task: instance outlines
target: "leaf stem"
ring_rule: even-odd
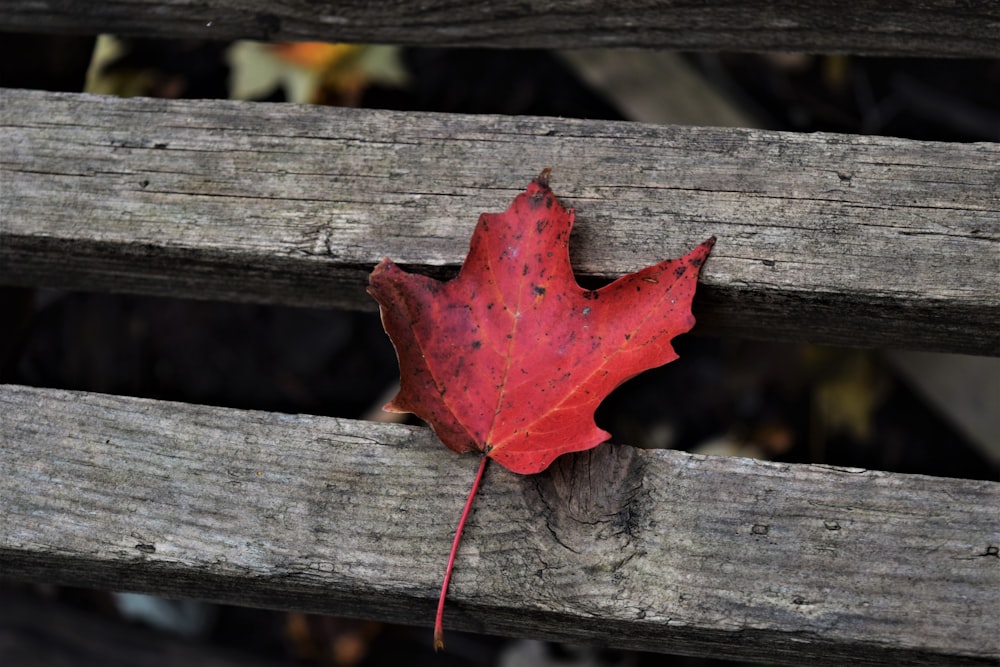
[[[490,457],[484,454],[481,458],[481,462],[468,496],[456,530],[442,586],[436,615],[434,631],[434,650],[438,651],[444,648],[443,633],[443,615],[446,596],[449,585],[454,563],[464,526],[471,509],[472,504]]]

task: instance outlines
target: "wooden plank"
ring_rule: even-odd
[[[185,0],[114,0],[97,4],[55,0],[7,0],[0,11],[0,29],[14,31],[108,33],[133,36],[212,39],[315,40],[423,45],[561,48],[635,46],[687,50],[838,52],[873,55],[992,56],[1000,55],[1000,11],[994,3],[919,2],[859,0],[852,2],[803,3],[790,0],[763,4],[728,0],[693,3],[634,2],[576,2],[569,0],[513,4],[496,0],[464,2],[433,0],[416,4],[399,0],[375,2],[348,2],[328,0],[288,0],[278,3],[256,1],[208,0],[196,3]]]
[[[374,307],[364,290],[369,270],[383,257],[437,276],[455,275],[479,212],[503,210],[543,167],[552,166],[554,189],[579,215],[571,250],[578,273],[591,282],[605,280],[681,253],[713,234],[719,240],[705,268],[696,308],[700,331],[722,335],[1000,355],[1000,143],[950,144],[883,138],[535,118],[404,113],[217,101],[126,100],[82,95],[7,90],[0,92],[0,127],[5,143],[0,160],[0,282],[316,306]]]
[[[905,475],[813,465],[794,465],[606,445],[590,452],[561,458],[547,473],[521,477],[494,465],[488,471],[464,537],[449,599],[446,627],[688,654],[720,656],[788,664],[995,664],[1000,657],[995,608],[1000,579],[1000,483]],[[6,577],[367,617],[429,626],[454,526],[479,459],[455,456],[425,428],[186,405],[131,398],[4,385],[0,389],[0,512],[0,569]]]

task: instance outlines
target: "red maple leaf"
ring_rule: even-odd
[[[442,590],[435,633],[435,646],[441,648],[441,613],[455,553],[468,510],[489,456],[516,473],[540,473],[560,454],[592,448],[611,437],[594,423],[594,410],[612,390],[638,373],[677,359],[670,339],[694,327],[691,305],[699,272],[716,239],[710,238],[680,259],[664,261],[623,277],[596,291],[579,287],[573,275],[567,248],[575,212],[562,207],[548,186],[548,170],[544,170],[503,214],[481,214],[468,254],[456,279],[445,282],[403,271],[386,258],[371,272],[369,292],[379,302],[382,322],[395,347],[400,365],[401,389],[385,410],[414,413],[429,423],[445,445],[456,452],[481,451],[484,455],[456,534]]]

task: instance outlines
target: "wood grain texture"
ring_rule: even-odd
[[[996,664],[1000,657],[995,608],[1000,582],[1000,483],[926,477],[602,445],[591,452],[563,457],[545,473],[525,477],[491,466],[465,533],[449,598],[445,627],[687,654],[724,656],[786,664]],[[0,387],[0,517],[0,572],[7,577],[382,619],[429,626],[454,526],[479,459],[448,452],[426,428],[256,412],[7,385]]]
[[[695,309],[701,332],[733,336],[1000,355],[1000,143],[946,144],[883,138],[515,117],[417,114],[217,101],[126,100],[82,95],[0,90],[0,184],[0,282],[312,306],[375,307],[364,291],[369,271],[386,255],[405,267],[442,277],[455,275],[480,212],[502,211],[543,167],[553,166],[553,189],[578,215],[570,250],[577,273],[594,284],[683,253],[711,235],[720,239],[704,269]]]
[[[669,3],[646,0],[603,1],[555,0],[528,2],[430,0],[418,3],[395,0],[286,0],[280,4],[263,0],[166,0],[113,0],[99,4],[53,0],[7,0],[0,10],[0,29],[15,31],[109,33],[122,35],[211,39],[313,40],[424,45],[566,48],[633,46],[688,50],[833,52],[875,55],[990,56],[1000,55],[1000,11],[994,3],[968,3],[946,0],[919,2],[860,0],[853,2],[796,2],[791,0],[763,3],[727,0],[692,3]]]

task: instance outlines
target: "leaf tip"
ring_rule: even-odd
[[[434,647],[435,653],[444,649],[443,632],[435,628],[434,639]]]
[[[412,411],[400,407],[396,405],[396,400],[394,399],[382,406],[382,411],[389,413],[408,413]]]
[[[695,268],[699,270],[707,259],[713,248],[716,242],[716,236],[711,236],[696,247],[687,256],[691,258],[688,262]]]
[[[374,268],[369,275],[369,286],[374,281],[384,274],[388,272],[395,266],[393,261],[389,257],[384,257]]]
[[[533,181],[538,186],[545,189],[549,189],[549,179],[552,171],[552,167],[545,167],[541,172]]]

